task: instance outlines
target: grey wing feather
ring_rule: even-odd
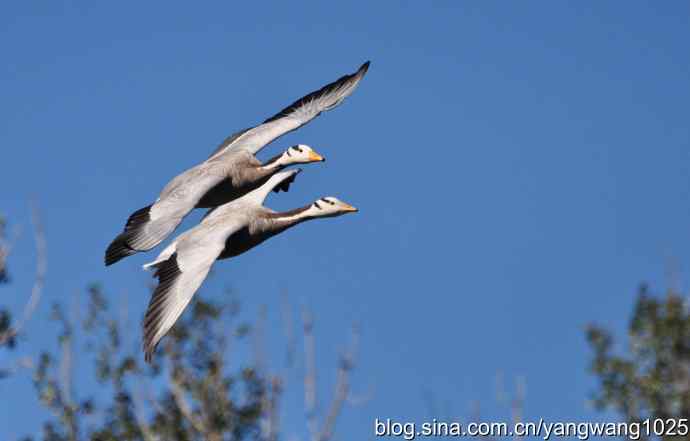
[[[171,329],[207,276],[213,264],[222,251],[223,245],[213,247],[206,247],[195,250],[178,250],[167,259],[154,265],[156,269],[154,276],[159,279],[159,283],[152,296],[143,322],[144,334],[143,346],[146,362],[150,361],[153,353],[159,341]]]
[[[143,322],[144,334],[143,348],[146,360],[149,361],[158,343],[167,333],[178,319],[206,278],[213,264],[225,247],[226,240],[246,223],[246,219],[238,216],[229,219],[224,219],[213,224],[203,223],[180,235],[153,263],[144,266],[155,268],[154,276],[158,278],[159,283],[152,296]]]
[[[267,123],[287,117],[296,117],[303,121],[303,124],[314,118],[324,111],[330,110],[338,105],[348,96],[352,93],[369,68],[370,63],[368,60],[359,68],[357,72],[343,76],[337,80],[301,98],[268,119],[263,123]]]
[[[151,222],[165,225],[165,237],[156,241],[156,245],[171,233],[183,219],[196,205],[206,193],[226,178],[226,174],[218,170],[214,170],[214,166],[207,164],[203,164],[189,170],[175,178],[164,188],[159,199],[153,205],[150,210]]]
[[[131,215],[123,232],[114,239],[106,250],[105,257],[105,265],[111,265],[125,257],[143,251],[147,251],[158,245],[169,236],[206,193],[225,178],[222,173],[215,171],[213,164],[202,164],[180,174],[167,184],[154,204],[138,210]]]
[[[210,155],[207,160],[213,159],[215,157],[224,152],[227,148],[231,147],[234,142],[241,136],[245,133],[252,129],[248,128],[239,131],[227,137]]]
[[[268,144],[277,138],[298,128],[320,115],[322,112],[330,110],[336,107],[348,96],[353,92],[368,70],[370,62],[366,61],[355,73],[346,75],[331,83],[299,99],[273,116],[264,121],[261,125],[239,133],[232,141],[221,146],[212,157],[219,155],[226,150],[243,148],[255,154]]]

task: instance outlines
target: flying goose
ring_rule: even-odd
[[[153,262],[143,265],[145,269],[154,268],[159,282],[151,298],[143,323],[145,360],[149,362],[160,339],[170,330],[205,279],[215,261],[236,256],[249,250],[275,235],[304,221],[318,218],[338,216],[358,210],[334,197],[324,197],[304,207],[284,212],[276,212],[263,206],[263,202],[271,190],[287,182],[291,182],[301,170],[295,169],[280,172],[272,176],[265,184],[242,197],[210,211],[197,226],[181,234]]]
[[[367,72],[369,65],[368,60],[355,73],[346,75],[316,91],[304,96],[259,125],[239,132],[230,136],[202,163],[180,174],[166,185],[154,203],[131,214],[122,233],[115,238],[106,250],[105,261],[106,267],[137,252],[150,250],[170,235],[192,209],[215,207],[236,199],[266,182],[268,178],[289,165],[325,160],[308,146],[300,144],[289,148],[281,155],[275,157],[262,164],[255,156],[260,150],[275,139],[304,125],[324,112],[334,108],[350,95]],[[287,191],[287,185],[274,189]]]

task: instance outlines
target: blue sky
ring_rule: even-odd
[[[295,308],[305,303],[316,313],[321,390],[331,387],[336,356],[353,321],[362,325],[361,361],[353,379],[356,392],[374,391],[370,401],[345,411],[339,423],[340,439],[370,438],[375,416],[421,421],[434,416],[424,395],[430,391],[452,416],[468,417],[477,401],[488,419],[507,419],[506,409],[495,401],[495,375],[502,371],[508,383],[520,375],[527,381],[526,418],[573,421],[614,418],[588,408],[587,400],[596,383],[586,371],[590,356],[582,333],[587,322],[598,321],[623,334],[640,281],[666,288],[669,261],[679,262],[682,285],[690,258],[690,130],[687,123],[690,112],[690,5],[686,2],[431,2],[271,3],[148,3],[24,2],[3,5],[0,15],[0,140],[2,159],[0,210],[14,222],[28,224],[28,200],[34,196],[40,203],[49,243],[49,270],[44,302],[27,329],[27,354],[52,341],[52,328],[43,325],[49,305],[96,281],[102,282],[114,299],[127,298],[133,315],[143,315],[149,276],[138,268],[155,254],[139,255],[106,270],[102,263],[104,249],[133,210],[148,204],[172,176],[204,159],[226,135],[264,119],[299,97],[371,60],[370,73],[346,103],[265,149],[263,158],[297,142],[309,144],[329,158],[325,164],[307,166],[288,195],[271,196],[268,206],[288,209],[329,194],[360,207],[359,214],[301,225],[237,259],[221,263],[199,295],[209,296],[231,286],[238,294],[249,319],[267,304],[271,354],[282,361],[279,312],[280,292],[287,291]],[[0,427],[13,437],[32,432],[37,412],[28,378],[0,384],[0,394],[17,398],[0,402]],[[12,260],[13,285],[1,288],[2,303],[19,311],[33,275],[32,243],[25,233]],[[304,434],[297,373],[286,403],[286,436]],[[198,213],[183,224],[186,229],[199,219]]]

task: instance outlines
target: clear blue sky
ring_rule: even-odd
[[[690,82],[690,4],[686,2],[438,2],[276,3],[250,6],[248,2],[176,3],[12,2],[0,12],[0,141],[2,160],[0,209],[14,222],[28,224],[28,199],[35,195],[41,204],[49,245],[49,272],[44,304],[27,329],[27,354],[52,341],[52,327],[44,324],[49,305],[98,280],[113,297],[127,296],[132,315],[144,314],[149,276],[138,268],[156,253],[136,256],[106,270],[102,253],[132,211],[151,202],[170,177],[205,158],[226,135],[262,120],[300,96],[372,60],[371,70],[356,92],[342,106],[271,145],[264,157],[296,142],[310,144],[329,159],[324,165],[307,166],[289,194],[270,197],[268,204],[277,210],[295,207],[320,196],[334,195],[361,208],[357,215],[302,225],[238,259],[221,263],[200,294],[207,297],[230,285],[239,295],[249,318],[267,304],[276,360],[280,360],[279,292],[287,289],[295,306],[307,304],[317,313],[320,386],[330,388],[336,355],[353,321],[362,324],[362,348],[354,382],[355,392],[375,391],[369,403],[346,410],[339,425],[340,439],[369,439],[374,416],[420,420],[431,415],[424,391],[431,391],[453,416],[467,417],[478,400],[487,419],[508,417],[493,393],[497,371],[508,379],[527,377],[527,419],[574,420],[609,419],[586,406],[595,381],[586,371],[590,356],[582,332],[592,319],[623,333],[638,283],[645,280],[663,289],[668,259],[690,265]],[[0,384],[0,430],[15,438],[35,427],[36,401],[28,379]],[[25,233],[11,265],[15,284],[0,289],[2,303],[19,311],[34,271],[31,237]],[[287,405],[286,435],[305,433],[296,376]]]

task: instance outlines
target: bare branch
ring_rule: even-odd
[[[508,405],[510,409],[512,422],[514,423],[522,422],[524,405],[524,400],[526,388],[526,381],[524,377],[520,376],[515,379],[515,391],[512,397],[507,393],[505,388],[503,374],[502,372],[498,372],[496,378],[497,400],[499,404]]]
[[[355,359],[358,348],[359,340],[359,331],[356,325],[353,329],[353,334],[351,348],[342,355],[339,365],[334,395],[329,411],[325,419],[317,441],[327,441],[331,439],[335,426],[336,421],[349,395],[350,387],[349,377],[351,371],[354,367]]]
[[[516,388],[514,399],[512,400],[511,411],[512,416],[513,424],[515,424],[522,421],[523,417],[524,401],[526,390],[526,381],[524,377],[521,376],[515,379],[515,390]]]
[[[74,323],[79,323],[79,313],[78,309],[79,305],[79,291],[75,291],[72,300],[72,316],[70,320],[64,320],[65,332],[65,338],[62,339],[60,344],[61,348],[60,371],[60,383],[63,395],[64,404],[71,409],[75,409],[72,392],[73,376],[73,369],[72,365],[73,355],[73,341],[74,337],[73,326]]]
[[[256,325],[253,327],[252,334],[253,339],[252,339],[255,363],[255,369],[259,374],[264,375],[266,374],[266,361],[265,338],[265,332],[267,316],[267,307],[263,304],[260,308],[259,314]]]
[[[148,402],[154,410],[160,414],[164,414],[167,412],[156,398],[154,398],[153,394],[150,389],[148,381],[144,381],[142,385],[142,392],[140,392],[143,396],[144,401]]]
[[[316,378],[315,355],[315,340],[313,332],[314,321],[311,312],[305,307],[302,314],[303,318],[304,345],[305,357],[305,374],[304,383],[305,401],[306,421],[312,441],[318,441],[318,425],[316,411]]]
[[[262,439],[268,441],[276,441],[278,437],[278,431],[280,422],[279,417],[280,413],[279,408],[279,402],[282,394],[283,386],[281,378],[277,376],[271,378],[269,394],[269,398],[267,402],[267,406],[264,410],[266,417],[262,427]]]
[[[283,325],[286,341],[286,364],[288,368],[293,367],[296,349],[296,344],[294,330],[294,319],[288,296],[285,291],[281,296],[281,316],[283,320]]]
[[[270,387],[267,394],[262,398],[262,411],[263,417],[261,423],[261,440],[275,441],[278,437],[280,418],[279,402],[283,391],[285,387],[285,378],[289,375],[284,371],[291,368],[294,363],[295,342],[294,329],[293,331],[294,322],[287,294],[284,292],[281,296],[281,316],[284,334],[287,342],[286,347],[286,365],[278,370],[283,373],[274,375],[270,379]],[[259,343],[263,344],[263,330],[265,327],[266,313],[265,309],[262,309],[260,318],[258,331],[255,335],[255,346]],[[257,357],[257,364],[261,365],[262,357]],[[257,355],[265,353],[262,351],[257,351]]]
[[[37,256],[36,257],[36,274],[29,299],[24,309],[23,315],[16,326],[12,327],[0,335],[0,346],[4,344],[9,340],[18,335],[31,317],[35,310],[40,300],[45,282],[45,277],[47,265],[46,240],[37,205],[32,203],[31,218],[33,229]],[[7,258],[5,254],[2,259]],[[7,248],[6,253],[10,253]]]
[[[201,435],[206,435],[208,431],[207,431],[203,421],[194,414],[185,396],[185,393],[179,380],[172,373],[169,377],[169,383],[171,388],[171,392],[178,407],[183,415]]]
[[[158,441],[158,437],[152,432],[146,420],[144,412],[143,399],[141,391],[139,389],[135,389],[133,395],[134,412],[136,421],[145,441]]]

